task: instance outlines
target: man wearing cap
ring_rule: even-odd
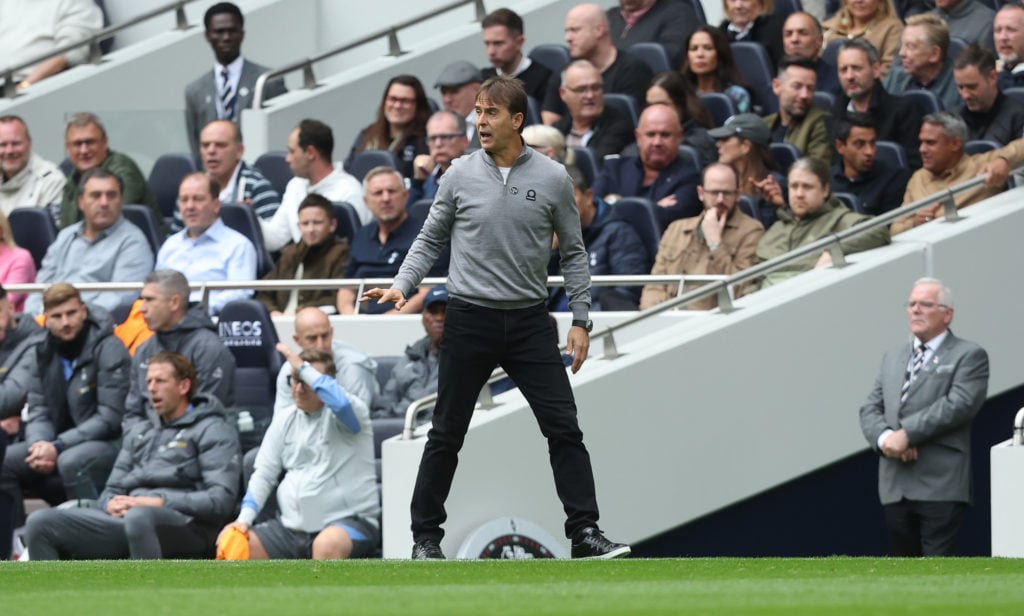
[[[429,153],[418,155],[413,162],[414,172],[409,191],[407,207],[422,199],[432,199],[436,194],[441,177],[449,168],[453,160],[463,155],[470,146],[469,140],[465,136],[466,119],[456,113],[448,110],[441,110],[431,116],[426,125]]]
[[[481,71],[465,60],[459,60],[445,67],[438,78],[435,87],[440,89],[444,110],[454,113],[464,118],[466,123],[465,134],[471,144],[478,146],[479,142],[475,136],[475,116],[474,103],[477,90],[483,81]]]
[[[735,166],[738,178],[740,194],[753,201],[750,214],[767,229],[776,221],[777,207],[764,196],[785,184],[785,176],[769,168],[766,161],[771,140],[770,131],[760,116],[752,113],[740,113],[729,118],[723,126],[709,130],[708,135],[716,141],[717,161]]]
[[[396,364],[380,395],[375,402],[372,414],[373,418],[394,417],[403,417],[412,402],[436,392],[438,385],[438,356],[449,296],[445,285],[439,285],[432,288],[425,297],[422,315],[422,322],[426,335],[405,349],[405,359]],[[418,418],[422,421],[428,420],[433,407],[422,411]]]

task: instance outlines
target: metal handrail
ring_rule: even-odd
[[[259,76],[254,87],[253,109],[261,109],[264,104],[264,89],[268,81],[299,70],[303,71],[303,89],[315,89],[318,85],[313,69],[313,64],[386,37],[389,47],[388,56],[397,57],[404,54],[398,40],[398,32],[412,26],[419,25],[424,21],[467,5],[475,5],[475,21],[480,21],[487,15],[483,0],[457,0],[418,16],[374,32],[358,39],[322,53],[264,73]]]
[[[99,43],[104,40],[123,30],[173,10],[176,14],[176,30],[185,30],[190,27],[184,10],[184,6],[196,0],[174,0],[174,1],[138,15],[122,23],[109,26],[86,38],[63,46],[47,52],[20,64],[0,69],[0,75],[4,77],[3,96],[7,98],[14,98],[18,94],[14,80],[14,74],[18,71],[84,46],[89,46],[89,56],[86,63],[93,64],[100,64],[103,56]]]

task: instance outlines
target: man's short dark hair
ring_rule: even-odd
[[[512,36],[516,36],[524,34],[524,23],[521,17],[517,13],[510,9],[506,8],[500,8],[486,15],[481,22],[481,27],[484,29],[496,26],[504,26]]]
[[[976,67],[979,73],[986,76],[996,69],[996,61],[995,54],[990,50],[974,43],[970,43],[962,48],[956,55],[953,61],[953,68],[957,70],[961,70],[971,66]]]
[[[304,150],[311,145],[325,161],[332,162],[334,143],[333,131],[326,123],[313,119],[303,119],[298,126],[298,141],[299,147]]]
[[[319,363],[323,365],[325,369],[323,373],[332,377],[336,376],[336,367],[334,362],[333,355],[330,351],[323,349],[305,349],[298,356],[303,360],[311,364],[315,363]]]
[[[852,111],[847,113],[836,121],[836,138],[841,142],[845,144],[849,137],[853,127],[866,128],[875,130],[877,135],[877,124],[872,116],[869,113]]]
[[[523,120],[519,127],[519,134],[525,129],[527,110],[527,96],[522,82],[517,78],[505,75],[499,75],[488,79],[482,84],[476,96],[476,101],[485,96],[494,104],[506,106],[512,116],[518,113],[523,115]]]
[[[334,214],[334,204],[322,195],[315,193],[309,193],[300,203],[297,210],[299,212],[309,208],[320,208],[326,213],[329,219],[333,218]]]
[[[838,52],[840,52],[851,49],[856,49],[864,52],[867,56],[870,64],[876,64],[880,62],[880,55],[876,47],[870,42],[863,38],[844,39],[839,45]]]
[[[72,284],[65,282],[59,282],[52,285],[45,290],[43,294],[43,306],[44,312],[61,305],[72,299],[76,299],[81,303],[82,301],[80,292]]]
[[[168,350],[161,350],[149,359],[148,365],[162,364],[171,366],[175,378],[179,381],[189,379],[190,385],[187,395],[188,399],[192,398],[198,388],[198,383],[197,374],[195,368],[192,364],[184,355]]]
[[[84,195],[86,183],[93,179],[107,179],[112,178],[116,179],[119,188],[119,192],[123,195],[124,191],[124,182],[120,176],[100,167],[95,167],[82,174],[76,189],[76,196],[80,197]]]
[[[816,68],[815,61],[804,56],[794,55],[791,54],[783,56],[779,63],[777,75],[780,79],[790,67],[797,67],[806,69],[816,73]]]
[[[235,16],[239,21],[240,27],[244,27],[244,17],[239,7],[231,2],[219,2],[210,7],[204,14],[204,28],[209,30],[212,19],[215,15],[224,14],[230,14]]]

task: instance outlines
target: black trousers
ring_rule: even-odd
[[[461,449],[479,392],[495,367],[500,365],[518,386],[531,406],[543,435],[547,440],[556,489],[567,517],[565,528],[567,538],[587,526],[597,527],[598,513],[592,468],[577,420],[575,401],[558,348],[558,341],[543,304],[516,310],[491,309],[452,298],[447,307],[444,334],[440,345],[438,399],[410,505],[413,539],[430,538],[440,541],[444,534],[441,526],[446,520],[445,502],[449,493]]]
[[[917,501],[905,499],[897,503],[884,505],[886,522],[893,555],[904,557],[937,556],[956,556],[956,538],[962,523],[962,517],[966,504],[961,502],[933,501]]]

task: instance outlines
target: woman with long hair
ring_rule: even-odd
[[[881,79],[886,76],[901,45],[901,37],[904,26],[891,0],[843,0],[842,5],[835,15],[823,22],[825,44],[837,39],[863,38],[871,43],[879,53],[881,64]]]
[[[356,139],[346,162],[347,168],[358,153],[366,150],[386,150],[395,154],[401,174],[407,178],[413,178],[413,161],[417,155],[429,153],[426,137],[426,124],[432,112],[424,89],[418,78],[412,75],[398,75],[389,80],[378,109],[376,121],[364,129]]]
[[[36,270],[33,258],[28,250],[18,247],[15,242],[7,216],[0,212],[0,284],[18,284],[35,282]],[[22,312],[27,294],[21,293],[8,293],[7,297],[16,312]]]
[[[739,113],[750,111],[751,97],[735,64],[729,42],[720,29],[705,25],[697,28],[688,41],[686,58],[680,72],[697,93],[715,92],[724,93],[732,99]]]

